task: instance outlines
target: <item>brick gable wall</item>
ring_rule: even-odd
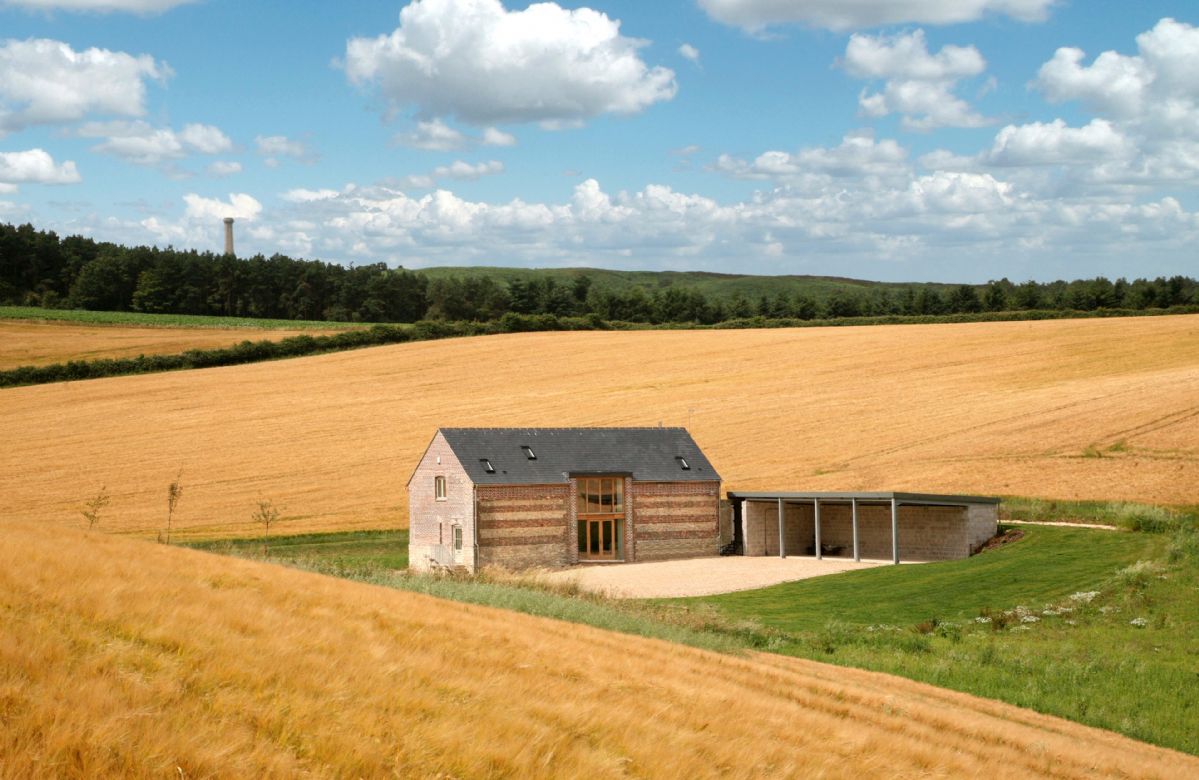
[[[409,568],[418,571],[424,571],[437,566],[473,568],[475,553],[472,544],[474,537],[474,485],[442,435],[437,433],[419,464],[409,484]],[[438,500],[435,495],[435,479],[438,475],[446,477],[446,499]],[[453,550],[453,529],[456,525],[462,527],[463,545],[460,551]]]

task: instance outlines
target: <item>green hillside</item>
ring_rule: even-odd
[[[886,283],[835,277],[792,275],[766,276],[704,272],[652,271],[623,271],[589,268],[536,269],[482,266],[456,266],[419,269],[417,273],[431,280],[455,277],[484,277],[507,285],[516,279],[524,283],[551,277],[557,284],[571,286],[578,277],[588,277],[596,289],[622,293],[638,287],[648,293],[672,287],[689,291],[698,291],[711,300],[728,301],[739,294],[750,301],[782,293],[791,296],[802,294],[823,302],[838,292],[869,293],[876,290],[898,292],[909,288],[916,290],[929,286],[945,293],[957,285],[934,283]]]

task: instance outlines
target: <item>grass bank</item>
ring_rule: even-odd
[[[1108,525],[1130,531],[1165,532],[1181,524],[1199,525],[1199,505],[1172,507],[1130,502],[1076,501],[1019,497],[1004,497],[1000,509],[1000,519],[1021,522],[1035,522],[1051,519],[1055,522]],[[1127,449],[1120,442],[1108,448],[1109,452],[1121,452]]]
[[[714,609],[729,619],[754,621],[786,636],[774,652],[889,673],[1034,709],[1191,753],[1199,753],[1199,534],[1190,525],[1159,534],[1106,532],[1084,529],[1025,527],[1025,539],[965,561],[869,570],[679,603],[680,611]]]
[[[753,591],[693,599],[649,601],[618,601],[517,575],[489,572],[474,577],[416,575],[395,569],[407,532],[323,534],[272,540],[268,559],[323,573],[464,602],[497,607],[725,652],[760,650],[889,673],[1034,709],[1199,755],[1199,531],[1185,518],[1158,533],[1111,532],[1055,527],[1026,527],[1024,539],[967,560],[856,571]],[[261,540],[192,545],[262,558]]]
[[[526,576],[487,571],[477,576],[415,574],[406,571],[408,556],[408,530],[329,533],[189,543],[182,545],[195,549],[276,563],[352,580],[405,590],[461,602],[500,608],[588,625],[629,634],[666,640],[720,652],[732,652],[763,644],[755,626],[746,624],[741,631],[729,629],[729,620],[712,621],[708,615],[668,615],[661,606],[648,603],[620,602],[584,592],[573,586],[551,586]]]
[[[277,329],[288,330],[343,330],[370,327],[366,324],[329,321],[266,319],[246,317],[228,317],[214,316],[58,309],[20,306],[0,306],[0,319],[36,320],[85,324],[169,328],[191,328],[236,329],[253,328],[267,330]]]

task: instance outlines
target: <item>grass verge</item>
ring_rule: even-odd
[[[194,315],[54,309],[19,306],[0,306],[0,319],[39,320],[89,324],[168,328],[212,328],[216,329],[243,328],[298,330],[343,330],[369,327],[365,324],[329,321],[291,320]]]
[[[1199,525],[1199,506],[1168,507],[1130,502],[1076,501],[1019,497],[1004,497],[1000,508],[1001,520],[1028,522],[1051,520],[1055,522],[1078,523],[1109,525],[1127,530],[1158,533],[1170,530],[1180,523]]]
[[[755,649],[889,673],[1034,709],[1194,754],[1199,754],[1199,536],[1194,522],[1179,519],[1161,533],[1117,533],[1057,527],[1026,527],[1024,539],[967,560],[856,571],[758,590],[694,599],[622,602],[524,576],[489,571],[473,577],[418,575],[392,568],[406,544],[406,531],[323,534],[273,540],[266,559],[323,573],[469,603],[497,607],[725,652]],[[262,558],[260,539],[192,546]],[[387,545],[390,554],[372,552],[372,545]]]

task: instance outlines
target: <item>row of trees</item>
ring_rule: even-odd
[[[743,295],[717,296],[677,286],[648,291],[638,286],[619,291],[595,286],[589,276],[578,276],[566,285],[547,275],[504,283],[487,276],[436,278],[379,263],[354,267],[278,255],[240,259],[227,255],[142,247],[129,248],[75,236],[59,239],[56,233],[0,223],[0,303],[99,310],[366,322],[414,322],[419,320],[492,321],[510,312],[523,315],[588,316],[605,320],[649,323],[694,322],[709,324],[750,317],[809,319],[894,315],[926,315],[1049,309],[1091,311],[1102,309],[1144,309],[1199,304],[1199,283],[1187,277],[1109,281],[1102,279],[1015,284],[1004,279],[981,286],[907,285],[900,287],[846,285],[825,298],[785,292],[751,298]]]

